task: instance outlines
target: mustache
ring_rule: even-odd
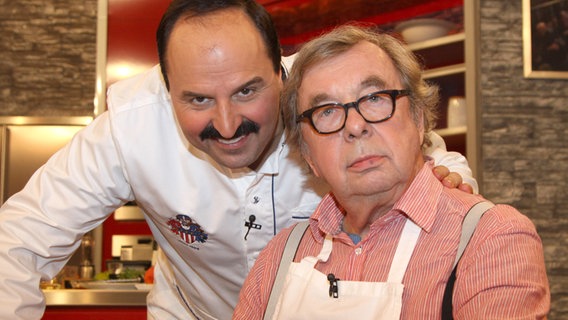
[[[225,139],[229,140],[238,138],[238,137],[246,135],[252,133],[258,133],[259,129],[259,125],[256,123],[249,120],[244,120],[241,124],[237,129],[233,137],[227,138],[223,137],[212,124],[207,125],[199,135],[199,138],[203,141],[207,139]]]

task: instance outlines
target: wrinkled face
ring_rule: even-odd
[[[170,37],[167,53],[167,69],[170,86],[170,93],[176,116],[185,136],[192,145],[207,153],[220,164],[230,168],[250,167],[254,169],[260,164],[278,141],[282,129],[280,123],[279,95],[282,88],[282,82],[279,74],[275,72],[260,34],[248,17],[238,9],[228,9],[195,18],[180,19],[175,26]]]
[[[349,109],[345,127],[338,132],[330,134],[319,134],[305,121],[301,123],[301,129],[307,148],[306,159],[316,175],[324,178],[330,185],[334,193],[339,199],[347,197],[373,195],[381,193],[395,197],[403,192],[423,165],[423,159],[420,147],[423,139],[422,128],[415,123],[409,109],[409,97],[403,96],[396,99],[396,107],[393,117],[384,122],[372,124],[366,122],[354,108]],[[398,73],[391,60],[382,49],[368,42],[361,42],[346,52],[312,67],[306,72],[299,90],[299,107],[298,114],[313,107],[328,103],[346,103],[354,101],[367,94],[381,90],[402,89]]]

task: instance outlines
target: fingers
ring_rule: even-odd
[[[450,173],[449,169],[447,167],[443,166],[435,166],[433,170],[434,174],[438,180],[443,181],[443,179],[447,177]]]
[[[464,183],[460,174],[454,172],[450,172],[448,168],[444,166],[436,166],[433,170],[435,177],[440,180],[445,187],[450,188],[457,188],[462,191],[473,194],[473,188],[471,185]]]
[[[442,184],[447,187],[450,188],[456,188],[462,184],[462,177],[458,173],[452,172],[451,172],[442,180]]]
[[[458,189],[468,193],[473,194],[473,189],[471,185],[464,183],[463,183],[458,186]]]

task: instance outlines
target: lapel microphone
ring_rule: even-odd
[[[250,220],[246,222],[245,222],[244,226],[248,228],[246,233],[244,239],[247,240],[247,237],[251,229],[251,228],[258,229],[260,230],[262,226],[259,224],[255,224],[254,222],[256,219],[255,215],[250,215],[248,219]]]

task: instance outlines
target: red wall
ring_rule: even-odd
[[[147,69],[158,63],[158,58],[155,37],[156,30],[162,15],[171,1],[172,0],[109,0],[108,5],[108,40],[107,63],[107,85],[117,81],[126,76],[117,75],[115,71],[117,67],[126,67],[139,71]]]
[[[108,37],[107,60],[107,86],[119,80],[150,68],[158,62],[158,57],[155,36],[156,30],[161,17],[171,0],[108,0]],[[143,235],[151,233],[145,221],[116,221],[112,216],[103,223],[102,263],[101,270],[106,270],[106,260],[112,259],[112,234],[135,235]],[[117,74],[116,69],[129,69],[135,73]]]

